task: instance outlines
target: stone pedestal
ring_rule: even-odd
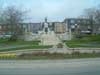
[[[31,33],[33,32],[28,32],[24,34],[24,40],[27,41],[31,41],[38,40],[38,37],[40,37],[36,34]]]
[[[58,37],[52,32],[47,34],[43,34],[39,37],[41,37],[41,44],[44,45],[58,45],[56,44],[60,43],[60,41]]]
[[[61,41],[59,39],[54,32],[54,31],[51,30],[48,22],[47,23],[47,18],[45,18],[45,23],[44,21],[43,26],[42,35],[40,37],[42,46],[43,45],[56,45]]]

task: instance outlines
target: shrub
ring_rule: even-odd
[[[5,54],[0,54],[0,59],[12,59],[16,58],[16,54],[14,53],[7,53]]]
[[[63,44],[61,43],[60,42],[57,46],[57,48],[63,48]]]

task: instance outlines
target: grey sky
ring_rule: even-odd
[[[28,10],[29,12],[28,11],[28,16],[30,17],[29,21],[36,22],[38,22],[43,21],[44,17],[48,17],[49,21],[61,21],[65,18],[70,17],[77,17],[82,14],[83,10],[87,8],[94,7],[98,6],[100,4],[100,0],[1,0],[1,4],[5,7],[10,5],[14,5],[19,7],[19,8]]]

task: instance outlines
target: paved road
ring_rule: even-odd
[[[28,61],[19,60],[3,61],[5,60],[1,61],[0,62],[0,75],[100,75],[100,58],[96,58],[94,59],[81,59],[65,60],[37,60],[33,61],[33,60],[29,61],[27,60]]]

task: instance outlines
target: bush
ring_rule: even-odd
[[[78,51],[76,51],[71,54],[73,55],[77,55],[82,54]]]
[[[63,44],[61,43],[60,42],[57,46],[57,48],[63,48]]]
[[[0,59],[15,59],[17,57],[15,53],[9,53],[5,54],[0,54]]]
[[[17,41],[18,37],[16,35],[12,35],[9,40],[10,41]]]

